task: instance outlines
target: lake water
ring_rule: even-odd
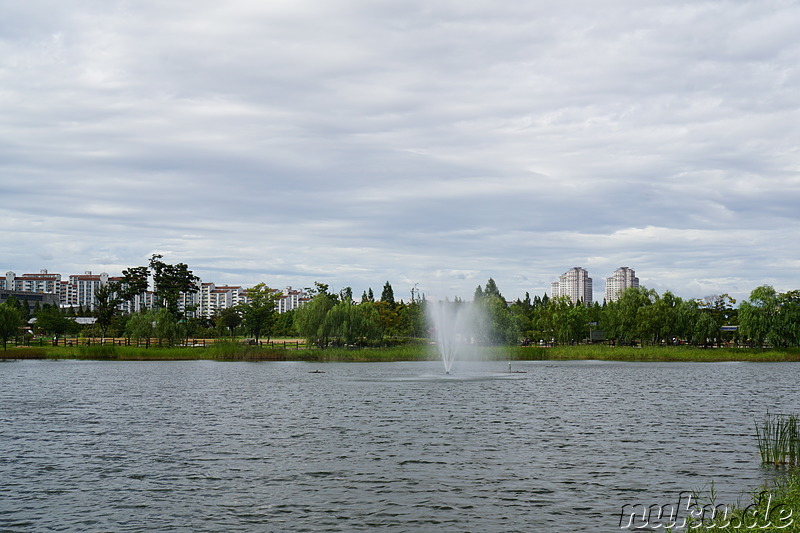
[[[798,412],[799,364],[536,362],[513,363],[526,373],[504,374],[504,363],[456,364],[456,375],[444,377],[440,363],[311,364],[291,363],[17,361],[0,363],[0,531],[334,531],[443,532],[618,531],[622,504],[665,504],[676,501],[681,491],[716,489],[718,502],[730,502],[771,476],[760,465],[753,423],[768,411]]]

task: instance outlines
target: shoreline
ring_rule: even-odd
[[[10,347],[0,354],[0,359],[10,360],[25,359],[61,359],[135,361],[205,360],[232,361],[297,361],[320,362],[386,362],[438,360],[435,349],[428,345],[405,345],[382,348],[338,348],[293,350],[221,343],[204,348],[186,347],[153,347],[147,348],[105,345],[58,347]],[[484,349],[485,359],[493,361],[554,361],[573,360],[621,362],[800,362],[800,348],[770,349],[739,348],[655,347],[615,347],[600,345],[576,345],[549,347],[488,347]]]

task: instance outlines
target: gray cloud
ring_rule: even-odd
[[[741,296],[763,282],[784,290],[796,288],[798,213],[800,47],[795,36],[800,10],[794,2],[572,2],[498,5],[491,2],[225,2],[35,2],[9,6],[0,27],[0,181],[4,267],[20,272],[47,268],[67,274],[88,269],[115,271],[145,262],[152,252],[190,264],[201,276],[220,282],[307,286],[317,279],[359,291],[391,281],[399,293],[418,282],[424,293],[467,297],[491,275],[508,297],[542,293],[559,274],[576,264],[590,269],[600,299],[604,277],[623,264],[636,269],[644,284],[692,298],[727,291]]]

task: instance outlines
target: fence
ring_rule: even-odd
[[[85,337],[64,337],[49,339],[42,338],[34,339],[27,337],[18,337],[8,343],[17,346],[37,346],[41,347],[48,346],[61,346],[65,347],[80,346],[129,346],[149,348],[154,347],[163,347],[168,345],[162,339],[156,338],[139,339],[131,338],[107,338]],[[298,340],[280,340],[278,341],[260,341],[256,344],[262,348],[293,350],[300,350],[306,348],[305,342]],[[209,346],[222,339],[198,339],[188,338],[172,344],[172,347],[203,348]],[[255,341],[246,341],[241,344],[256,345]]]

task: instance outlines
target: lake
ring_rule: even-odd
[[[760,467],[754,421],[768,411],[800,412],[798,363],[681,363],[515,362],[513,369],[526,373],[505,373],[507,363],[456,363],[454,375],[445,377],[439,362],[321,364],[288,362],[232,363],[202,361],[172,362],[14,361],[0,363],[0,531],[371,531],[406,532],[619,531],[620,508],[626,504],[669,504],[683,491],[715,489],[718,502],[730,503],[769,478],[773,471]]]

